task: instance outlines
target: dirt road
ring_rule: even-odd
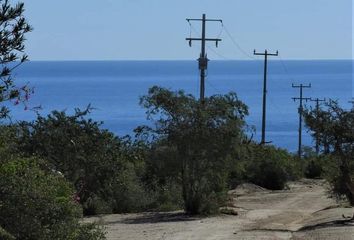
[[[335,200],[328,197],[325,183],[320,180],[303,180],[298,182],[289,183],[289,190],[279,191],[270,191],[251,185],[244,185],[235,190],[230,192],[230,205],[239,215],[222,215],[214,217],[204,218],[189,217],[180,212],[107,215],[88,219],[88,221],[99,221],[107,227],[107,239],[112,240],[200,240],[229,240],[233,239],[246,240],[354,240],[354,223],[348,222],[341,216],[353,216],[354,208],[339,208]]]

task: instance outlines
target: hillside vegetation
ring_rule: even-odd
[[[54,111],[46,116],[39,115],[35,121],[6,124],[5,119],[11,115],[8,106],[17,105],[29,110],[28,101],[34,91],[29,85],[17,86],[14,77],[13,70],[27,60],[24,43],[26,34],[33,30],[23,15],[24,4],[11,5],[9,0],[0,0],[0,37],[1,41],[0,56],[0,120],[4,120],[0,126],[0,239],[39,240],[45,239],[94,240],[105,239],[104,229],[95,224],[84,224],[81,216],[114,213],[181,210],[192,215],[207,215],[219,213],[220,207],[225,205],[229,199],[228,191],[243,183],[253,183],[268,189],[280,190],[288,187],[286,182],[304,177],[326,178],[331,185],[333,193],[340,198],[346,198],[354,205],[354,110],[344,110],[336,102],[330,102],[319,110],[309,109],[303,113],[307,127],[319,141],[322,153],[317,155],[309,148],[301,159],[283,149],[270,145],[260,145],[252,139],[254,127],[247,124],[248,108],[235,93],[210,96],[201,101],[181,90],[174,91],[156,86],[151,87],[145,96],[141,97],[140,104],[145,109],[149,125],[136,127],[134,136],[118,136],[102,127],[102,123],[90,119],[91,106],[82,110],[78,109],[70,116],[64,111]]]

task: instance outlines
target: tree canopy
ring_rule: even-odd
[[[333,167],[334,173],[331,174],[331,181],[335,192],[339,194],[345,194],[353,205],[354,203],[354,109],[348,110],[342,109],[336,101],[329,101],[325,106],[319,109],[308,109],[304,112],[305,122],[307,126],[312,132],[313,137],[318,139],[320,144],[323,148],[324,153],[331,156],[337,162]]]
[[[21,86],[17,86],[14,81],[12,74],[13,70],[24,62],[28,60],[28,56],[24,53],[25,47],[24,43],[26,39],[25,36],[28,32],[32,31],[32,27],[28,23],[23,14],[24,12],[24,3],[17,3],[15,6],[11,5],[9,0],[0,0],[0,62],[1,66],[0,71],[0,104],[2,103],[11,101],[15,105],[22,103],[26,105],[26,103],[30,97],[32,90],[28,85]],[[4,105],[0,107],[0,119],[8,116],[10,110]]]
[[[191,95],[186,94],[182,91],[175,92],[155,86],[150,89],[147,95],[141,98],[140,104],[147,109],[148,119],[152,120],[153,127],[144,126],[137,129],[138,135],[144,137],[154,143],[158,143],[159,149],[164,146],[169,150],[169,160],[154,164],[161,164],[179,179],[181,183],[185,209],[188,213],[207,213],[216,210],[223,198],[227,185],[227,170],[231,152],[247,137],[244,133],[245,117],[248,113],[247,106],[238,99],[236,93],[231,93],[224,95],[217,95],[207,98],[202,102],[198,101]]]

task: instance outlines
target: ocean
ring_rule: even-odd
[[[95,108],[90,117],[97,121],[103,121],[103,127],[108,129],[120,136],[128,134],[132,135],[135,127],[144,124],[148,124],[144,110],[139,104],[139,97],[147,93],[149,87],[156,85],[161,86],[174,90],[182,89],[198,97],[199,93],[199,76],[198,63],[194,61],[67,61],[63,62],[43,61],[26,62],[16,70],[14,76],[18,85],[27,83],[36,90],[28,103],[30,107],[42,105],[41,115],[46,115],[54,110],[65,110],[69,113],[73,112],[74,108],[84,108],[89,104]],[[285,148],[292,152],[297,151],[298,131],[298,102],[294,102],[291,97],[299,97],[299,88],[292,88],[292,84],[311,84],[312,88],[306,88],[303,93],[304,97],[335,99],[345,108],[349,109],[352,105],[348,102],[354,96],[352,72],[353,64],[352,60],[300,61],[284,61],[270,60],[268,66],[267,119],[266,124],[266,140],[279,147]],[[250,114],[247,118],[247,124],[255,126],[256,130],[255,140],[259,141],[261,136],[262,99],[263,79],[263,61],[210,61],[206,81],[206,95],[223,94],[231,91],[236,92],[239,98],[248,105]],[[20,105],[16,106],[10,105],[12,120],[34,120],[37,115],[32,111],[26,110]],[[303,136],[303,145],[314,146],[313,140],[304,127]],[[306,102],[306,106],[314,106],[314,102]]]

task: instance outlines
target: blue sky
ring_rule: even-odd
[[[231,34],[234,40],[247,53],[252,54],[253,49],[261,50],[268,49],[272,51],[279,50],[283,59],[351,59],[353,34],[352,27],[352,13],[353,9],[351,0],[216,0],[60,0],[53,1],[46,0],[23,0],[26,7],[26,15],[29,21],[34,26],[34,31],[27,36],[27,52],[32,60],[119,60],[196,59],[200,51],[200,45],[196,42],[191,49],[184,39],[190,35],[190,28],[185,18],[200,18],[204,12],[208,18],[221,18],[224,22],[224,27],[216,23],[207,23],[207,36],[216,38],[220,32],[223,40],[217,50],[211,43],[207,50],[210,59],[250,59],[247,55],[240,51],[225,30]],[[200,29],[199,23],[193,23],[192,35],[196,37]]]

